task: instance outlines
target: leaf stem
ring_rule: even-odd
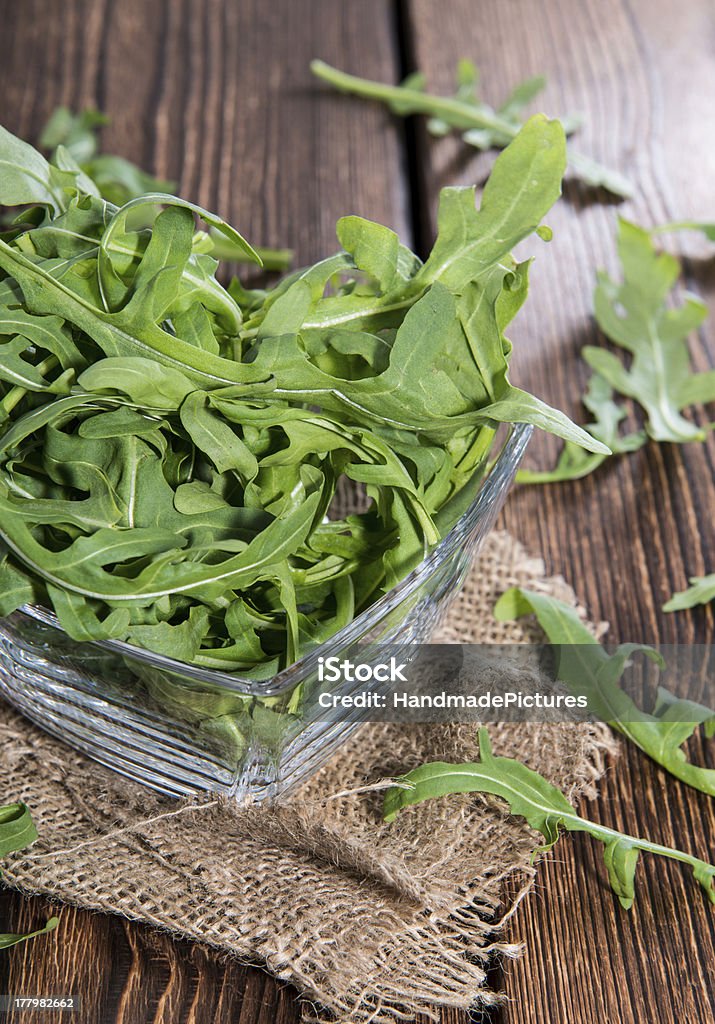
[[[713,866],[698,858],[683,851],[628,834],[592,821],[577,814],[568,815],[559,812],[559,820],[568,831],[583,831],[607,844],[616,841],[629,845],[639,850],[679,861],[692,867],[710,871],[714,871]],[[715,903],[715,889],[710,900]]]
[[[9,414],[29,391],[17,384],[8,392],[0,402],[0,406]],[[55,367],[59,362],[56,356],[51,355],[35,366],[39,373],[44,376],[45,373]]]
[[[343,72],[320,60],[313,60],[310,66],[315,75],[341,91],[391,104],[399,104],[400,112],[419,113],[440,118],[448,122],[452,127],[464,130],[474,128],[495,130],[513,139],[518,132],[519,128],[496,114],[457,99],[437,96],[402,86],[393,86],[366,79]]]
[[[691,220],[685,220],[681,221],[674,221],[661,224],[649,229],[650,235],[655,235],[668,233],[685,230],[700,230],[700,226],[698,222]]]

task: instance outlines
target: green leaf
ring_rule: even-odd
[[[55,930],[59,923],[59,917],[50,917],[43,928],[24,934],[0,933],[0,950],[10,948],[10,947],[51,932]]]
[[[234,244],[224,235],[212,227],[208,233],[201,231],[195,233],[193,247],[195,253],[204,252],[218,260],[236,262],[254,262],[252,257],[248,257],[243,246]],[[290,266],[294,255],[292,250],[284,248],[269,248],[255,245],[254,250],[260,258],[262,268],[266,271],[284,271]]]
[[[40,133],[39,144],[43,149],[52,150],[61,145],[65,146],[72,154],[76,161],[81,164],[92,158],[97,151],[97,143],[96,130],[109,123],[109,119],[101,112],[91,109],[86,109],[75,115],[67,107],[61,106],[55,109]]]
[[[47,592],[60,624],[65,633],[74,640],[85,643],[113,639],[128,639],[130,624],[130,614],[127,608],[115,608],[102,620],[89,603],[81,595],[47,582]]]
[[[478,211],[472,190],[444,194],[438,242],[426,267],[388,228],[358,217],[343,218],[336,229],[343,250],[262,290],[218,283],[217,242],[231,259],[254,252],[219,216],[160,192],[129,196],[147,184],[128,165],[98,156],[94,134],[100,120],[93,114],[77,117],[60,112],[46,137],[58,166],[40,164],[52,184],[63,173],[61,202],[20,218],[0,243],[0,535],[6,612],[32,599],[53,607],[65,631],[79,642],[117,638],[202,667],[265,679],[323,643],[417,566],[474,500],[485,475],[498,422],[533,422],[601,451],[601,443],[507,381],[511,344],[503,333],[527,297],[528,265],[515,263],[508,248],[533,231],[550,236],[539,220],[557,196],[564,163],[563,131],[540,117],[514,127],[512,144],[501,154]],[[344,519],[326,521],[345,482],[363,487],[369,507]],[[223,708],[221,732],[237,757],[244,713]],[[462,64],[457,85],[463,101],[474,106],[478,76],[472,65]],[[9,148],[19,161],[35,159],[34,152]],[[109,188],[122,192],[123,205],[117,210]],[[525,100],[531,86],[512,98],[512,107]],[[102,184],[102,199],[87,176]],[[196,215],[209,227],[197,232]]]
[[[480,759],[477,763],[454,764],[437,762],[420,766],[397,780],[397,785],[389,789],[384,799],[384,818],[391,822],[403,808],[434,798],[457,793],[487,793],[506,801],[511,814],[522,816],[530,827],[542,833],[546,842],[537,852],[550,849],[557,842],[561,828],[570,832],[584,832],[604,844],[604,857],[611,885],[625,909],[629,909],[634,900],[634,875],[639,853],[648,852],[681,862],[689,866],[711,903],[715,903],[715,866],[683,852],[602,826],[578,815],[563,793],[541,775],[515,759],[493,755],[487,730],[479,729]]]
[[[338,70],[319,60],[313,60],[310,65],[313,73],[340,91],[383,102],[398,115],[424,114],[429,118],[428,128],[433,134],[443,135],[452,130],[460,131],[464,142],[481,150],[506,147],[522,128],[521,116],[525,107],[544,88],[545,80],[539,75],[518,84],[496,111],[478,96],[478,71],[470,61],[460,61],[457,75],[457,91],[454,97],[442,97],[427,93],[424,76],[417,72],[397,87],[361,78]],[[634,193],[631,183],[619,172],[607,169],[592,159],[572,151],[569,146],[569,167],[587,184],[604,188],[620,197],[630,197]],[[579,119],[566,117],[562,121],[565,132],[569,135],[579,126]]]
[[[572,423],[564,413],[554,409],[534,396],[510,386],[504,397],[482,410],[482,414],[495,422],[530,423],[571,442],[578,444],[588,451],[606,456],[612,453],[609,448],[582,428]]]
[[[683,610],[694,607],[699,604],[704,605],[715,600],[715,573],[700,577],[693,577],[689,579],[690,586],[686,589],[673,595],[669,601],[662,607],[664,611],[669,612]]]
[[[0,807],[0,857],[4,857],[29,845],[37,839],[37,832],[31,817],[29,809],[24,803],[14,803]]]
[[[26,574],[9,562],[8,557],[3,557],[0,561],[0,616],[4,617],[26,604],[31,603],[35,595],[35,589],[31,581]]]
[[[677,698],[660,687],[658,700],[651,714],[640,709],[618,683],[633,652],[640,651],[662,664],[662,658],[655,649],[642,645],[623,644],[611,656],[595,639],[573,608],[554,598],[519,588],[511,588],[499,599],[494,611],[496,619],[505,620],[535,614],[550,643],[558,648],[557,678],[565,683],[572,694],[586,697],[590,711],[628,739],[671,774],[685,783],[715,797],[715,770],[697,766],[686,760],[682,745],[702,724],[709,733],[715,725],[715,711],[691,701]]]
[[[107,227],[105,238],[108,244],[114,231],[120,230],[126,222],[127,215],[142,208],[157,206],[187,210],[196,215],[205,223],[243,252],[245,256],[260,266],[262,261],[253,248],[239,232],[218,215],[195,203],[161,192],[148,192],[129,200],[117,211]]]
[[[631,354],[632,360],[629,370],[612,352],[590,346],[584,348],[584,356],[593,369],[617,391],[639,402],[647,416],[647,432],[657,441],[684,442],[704,439],[707,432],[680,415],[681,410],[692,402],[696,388],[699,402],[715,399],[715,374],[691,374],[687,336],[703,323],[708,309],[698,300],[688,297],[679,308],[671,308],[668,299],[679,275],[679,262],[667,253],[656,254],[648,232],[622,219],[619,223],[618,249],[623,269],[623,281],[619,284],[604,274],[600,274],[594,298],[596,318],[600,327],[608,338]]]
[[[629,179],[616,170],[608,168],[591,158],[576,152],[569,145],[568,152],[568,162],[570,170],[584,183],[595,188],[602,188],[614,195],[623,198],[632,198],[634,194],[634,189]]]
[[[194,223],[191,213],[179,207],[168,207],[159,214],[153,224],[151,237],[133,277],[129,301],[121,303],[127,322],[159,322],[165,319],[176,302],[186,267],[191,254]],[[124,291],[113,267],[107,247],[110,243],[111,222],[99,246],[98,268],[100,288],[105,307],[109,311],[121,307],[118,301],[107,303],[107,296],[118,293],[117,285]]]
[[[438,215],[438,236],[431,255],[416,277],[418,281],[441,281],[456,292],[491,268],[520,241],[535,230],[561,193],[561,181],[565,167],[565,138],[560,124],[538,115],[530,119],[496,161],[484,190],[479,211],[474,210],[475,188],[447,188],[442,191]]]
[[[689,230],[701,232],[707,240],[715,242],[715,222],[707,222],[691,220],[668,223],[651,228],[649,233],[653,236],[678,231]]]
[[[185,398],[180,409],[181,422],[196,446],[210,458],[220,473],[235,470],[245,482],[254,479],[258,471],[258,463],[255,456],[222,418],[210,408],[208,396],[202,392],[193,392]]]
[[[191,610],[187,619],[179,623],[161,622],[154,625],[135,625],[129,631],[129,640],[139,646],[166,656],[190,663],[195,659],[201,646],[202,641],[208,630],[209,620],[209,610],[204,606],[196,605]]]
[[[0,126],[0,206],[12,207],[33,204],[47,206],[56,214],[65,209],[69,198],[66,191],[75,186],[75,175],[51,166],[43,156],[27,143],[17,138]]]
[[[595,418],[583,428],[590,434],[609,448],[613,455],[636,452],[645,444],[647,439],[644,430],[623,435],[619,434],[619,424],[627,415],[625,409],[613,400],[613,390],[604,378],[595,373],[590,378],[587,391],[582,401],[584,405]],[[554,468],[548,471],[517,470],[517,482],[527,484],[538,484],[580,479],[592,473],[608,459],[607,454],[589,452],[581,445],[567,441]]]
[[[397,264],[399,251],[399,240],[396,233],[383,226],[356,216],[341,218],[337,224],[337,236],[341,245],[352,257],[357,268],[376,281],[383,293],[388,292],[395,282],[398,272]]]
[[[88,392],[120,392],[127,395],[132,401],[152,409],[165,410],[177,410],[186,397],[195,390],[192,381],[179,371],[142,357],[127,358],[109,358],[99,360],[81,374],[78,380],[80,386]]]
[[[0,807],[0,858],[31,845],[37,839],[37,833],[28,808],[24,803],[14,803]],[[59,922],[57,917],[51,917],[42,929],[25,934],[5,933],[0,933],[0,950],[5,949],[27,940],[54,930]]]
[[[523,109],[545,89],[548,80],[543,76],[534,76],[523,81],[516,86],[506,100],[499,106],[498,111],[501,116],[509,118],[519,116]]]
[[[53,354],[63,368],[75,367],[83,363],[82,357],[74,344],[63,320],[57,316],[36,316],[19,309],[11,309],[7,307],[0,307],[0,335],[4,336],[11,335],[20,337],[37,349],[41,349]]]

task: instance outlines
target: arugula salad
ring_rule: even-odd
[[[437,241],[424,263],[387,227],[350,215],[337,222],[339,252],[262,290],[227,284],[213,253],[261,261],[245,238],[215,214],[170,194],[151,192],[114,205],[63,144],[51,159],[0,129],[0,206],[19,207],[0,238],[0,615],[32,602],[53,609],[66,633],[77,642],[116,638],[197,666],[265,679],[326,639],[402,579],[451,528],[472,499],[486,468],[495,430],[500,423],[528,422],[599,455],[607,446],[507,379],[511,345],[503,333],[527,297],[529,262],[514,260],[511,250],[533,232],[548,240],[542,220],[558,197],[567,157],[562,125],[538,115],[527,122],[497,159],[477,209],[474,188],[445,188],[440,197]],[[365,489],[367,511],[336,517],[336,495],[346,479]]]

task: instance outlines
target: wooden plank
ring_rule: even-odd
[[[22,25],[9,2],[0,5],[11,44],[0,72],[9,126],[24,133],[36,129],[56,102],[95,102],[114,114],[111,147],[182,180],[182,190],[228,212],[259,243],[296,245],[305,260],[325,251],[335,217],[348,209],[383,219],[404,230],[406,200],[399,179],[383,169],[397,166],[397,142],[382,111],[360,104],[351,120],[340,97],[320,99],[320,114],[302,115],[306,58],[315,54],[372,77],[396,78],[389,49],[391,29],[378,5],[362,3],[359,12],[320,4],[293,4],[279,13],[243,3],[240,12],[221,4],[123,4],[121,10],[68,2],[59,20],[47,2],[23,5]],[[700,193],[682,189],[694,164],[712,170],[698,132],[708,109],[688,103],[688,116],[680,119],[684,75],[704,84],[693,93],[712,96],[703,42],[710,30],[705,5],[674,11],[675,25],[657,5],[649,7],[647,30],[616,4],[575,10],[563,2],[545,8],[517,3],[473,6],[459,3],[435,6],[433,33],[445,55],[442,37],[452,37],[452,56],[475,53],[496,89],[529,70],[554,69],[554,100],[576,98],[590,112],[593,153],[618,164],[623,140],[650,138],[650,156],[637,162],[650,184],[638,215],[709,214],[704,173]],[[517,495],[506,521],[587,592],[591,607],[638,632],[659,624],[656,609],[666,589],[683,583],[684,573],[703,570],[707,552],[696,543],[686,552],[693,499],[706,526],[713,462],[681,461],[681,453],[649,452],[609,475],[609,490],[585,482],[554,497]],[[97,955],[75,954],[42,982],[64,978],[79,965],[87,992],[97,993],[97,973],[111,971],[101,1021],[167,1019],[228,1020],[293,1020],[292,997],[258,972],[223,968],[211,955],[130,926],[110,939],[95,940],[91,925],[104,919],[78,914],[75,934]],[[583,205],[583,197],[571,189],[572,211],[562,204],[564,222],[551,221],[566,241],[543,254],[537,272],[548,276],[550,261],[560,252],[553,282],[562,288],[565,266],[574,280],[568,303],[535,277],[535,287],[560,299],[533,309],[523,333],[527,355],[520,378],[554,401],[575,401],[567,383],[579,369],[574,350],[564,368],[545,369],[537,357],[548,325],[547,352],[561,351],[564,337],[575,337],[586,322],[592,265],[612,262],[611,210]],[[604,891],[602,907],[588,911],[588,890],[564,913],[560,863],[547,876],[551,915],[521,917],[533,929],[532,949],[552,936],[545,926],[555,917],[565,939],[547,977],[540,957],[532,974],[510,974],[508,990],[525,1019],[594,1020],[593,948],[604,958],[611,938],[625,944],[620,917],[580,941],[567,922],[612,913],[612,900]],[[695,929],[691,943],[684,938],[685,919],[671,936],[667,906],[662,908],[655,929],[647,921],[666,971],[698,943],[698,962],[706,965],[713,943]],[[641,499],[631,480],[643,463],[645,501],[663,492],[676,507],[662,521],[631,529],[627,520]],[[560,854],[578,885],[592,884],[599,866],[583,843]],[[613,984],[600,999],[601,1020],[640,1019],[621,1015],[625,973],[613,963]],[[668,88],[643,106],[657,70],[647,49],[669,43]],[[619,769],[613,799],[621,798],[627,780],[638,793],[649,784],[648,767],[635,762],[627,777]],[[702,979],[694,976],[695,995],[661,1007],[682,1010],[680,1019],[700,1021]],[[274,100],[279,86],[290,93],[295,105],[286,113],[274,102],[266,119],[259,104],[267,78]],[[675,829],[690,831],[691,803],[675,809],[670,790],[665,810]],[[663,592],[631,609],[627,586],[658,582]],[[685,618],[684,639],[713,628],[709,611]],[[563,230],[577,210],[586,248],[575,252]],[[614,555],[623,580],[593,579],[593,565],[614,566]],[[43,907],[11,900],[11,912],[41,920]],[[442,147],[444,182],[456,178],[455,151]],[[36,970],[32,947],[9,954],[3,967],[31,959],[28,971]],[[673,145],[662,153],[657,119],[666,120]],[[246,167],[246,152],[252,159],[240,189],[232,189],[234,167]],[[414,6],[418,48],[427,5]],[[685,194],[700,208],[675,208],[671,197]],[[669,208],[663,199],[663,174],[672,182]],[[577,956],[580,969],[569,986],[569,962]],[[660,976],[651,968],[652,979],[642,983],[647,995]],[[675,562],[663,541],[676,536]],[[627,73],[639,89],[622,92]],[[205,145],[198,147],[195,124],[200,123]],[[565,23],[566,48],[555,37]],[[620,127],[612,132],[609,118],[618,115]],[[647,878],[664,878],[660,864]],[[700,286],[713,286],[699,269]],[[592,64],[591,46],[604,63]],[[549,1012],[549,989],[558,1010]],[[450,1024],[466,1018],[444,1014]],[[651,1004],[648,1020],[660,1020]]]
[[[182,194],[221,212],[257,244],[293,247],[298,263],[312,261],[337,249],[334,226],[338,217],[352,212],[386,222],[409,240],[408,196],[400,170],[402,129],[379,107],[348,113],[342,98],[319,86],[307,70],[313,56],[377,77],[394,78],[397,74],[391,10],[379,0],[337,6],[328,0],[295,0],[278,6],[254,0],[172,0],[112,2],[108,0],[28,0],[22,4],[0,0],[4,44],[0,71],[1,119],[8,129],[32,140],[56,105],[99,107],[112,117],[103,134],[104,148],[134,160],[158,174],[177,180]],[[295,993],[260,971],[225,963],[214,954],[139,927],[65,908],[57,937],[4,953],[0,962],[0,991],[33,994],[73,989],[83,997],[82,1024],[270,1024],[293,1024],[299,1017]],[[43,900],[26,901],[7,892],[0,894],[0,919],[7,928],[22,928],[45,919],[49,912]],[[13,1024],[25,1024],[18,1013],[7,1018]]]
[[[449,92],[457,58],[472,57],[481,68],[486,98],[497,103],[520,78],[545,72],[550,82],[542,107],[549,112],[584,111],[587,123],[578,140],[580,149],[628,173],[638,185],[637,197],[617,210],[645,225],[690,216],[711,217],[714,155],[710,142],[715,74],[709,43],[715,29],[715,11],[705,2],[677,6],[665,0],[553,0],[539,4],[524,0],[455,0],[447,5],[415,0],[409,4],[410,57],[436,91]],[[644,864],[639,875],[639,900],[630,916],[621,911],[606,888],[601,853],[586,839],[565,842],[542,870],[537,888],[515,920],[509,937],[529,943],[528,957],[506,970],[505,991],[511,1001],[503,1016],[504,1024],[577,1024],[685,1021],[704,1024],[715,1016],[713,918],[690,877],[659,862]],[[715,446],[712,436],[706,445],[652,446],[582,482],[518,490],[511,498],[501,522],[575,585],[594,616],[612,622],[612,636],[625,641],[712,642],[715,631],[712,607],[668,617],[660,611],[663,601],[690,576],[715,567],[713,527]],[[529,304],[511,332],[517,350],[513,379],[576,416],[587,371],[577,354],[584,343],[602,343],[590,317],[595,268],[615,269],[615,205],[571,182],[562,201],[548,218],[556,238],[538,252]],[[584,806],[597,819],[711,857],[715,842],[713,802],[669,781],[644,758],[631,750],[608,776],[598,801]],[[420,128],[418,138],[425,219],[433,232],[437,191],[444,183],[482,181],[491,157],[469,154],[457,139],[431,140]],[[690,262],[687,280],[710,304],[715,297],[715,268],[712,260]],[[715,331],[712,317],[691,348],[697,369],[712,367]],[[543,437],[532,444],[531,464],[550,465],[557,446]],[[688,237],[687,251],[706,256],[707,246]],[[693,743],[693,755],[705,764],[712,753]]]

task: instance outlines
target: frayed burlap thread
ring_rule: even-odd
[[[466,760],[476,756],[474,726],[365,725],[294,797],[273,805],[237,805],[220,797],[180,803],[157,795],[97,765],[49,737],[2,704],[0,708],[0,758],[4,793],[30,804],[41,836],[30,850],[14,855],[3,866],[5,881],[24,892],[45,894],[86,908],[121,915],[209,945],[266,969],[296,986],[306,1000],[304,1019],[352,1024],[396,1024],[421,1014],[435,1018],[435,1008],[487,1005],[500,999],[486,986],[486,970],[493,954],[518,956],[519,947],[500,938],[501,927],[533,883],[535,835],[496,802],[480,797],[456,797],[412,807],[389,826],[381,821],[382,782],[428,760]],[[438,638],[444,642],[518,642],[537,637],[534,626],[496,622],[490,612],[497,597],[510,585],[527,585],[576,604],[575,594],[560,578],[544,578],[544,566],[505,533],[491,534]],[[572,796],[592,791],[614,746],[605,727],[587,724],[491,725],[494,751],[525,760]],[[515,875],[524,882],[510,902],[503,904],[504,880]],[[533,682],[534,669],[523,665],[524,683]]]

